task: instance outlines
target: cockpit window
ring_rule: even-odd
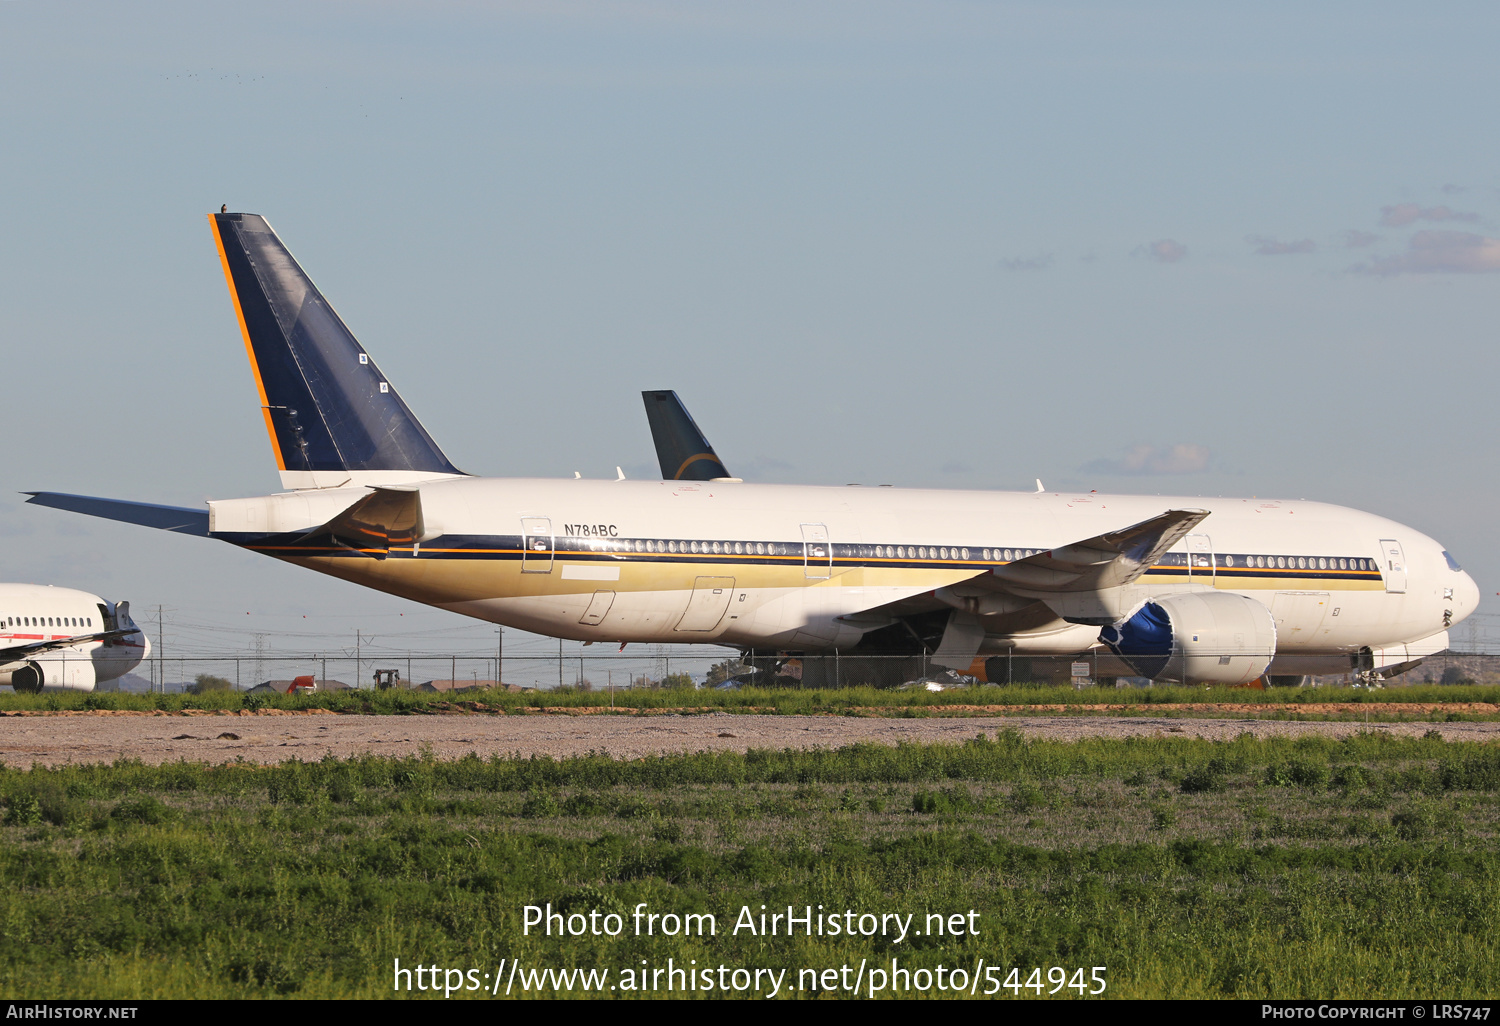
[[[1461,572],[1461,567],[1447,550],[1442,553],[1450,569],[1456,572]]]

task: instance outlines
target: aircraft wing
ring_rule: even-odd
[[[1061,616],[1075,623],[1111,624],[1135,610],[1130,587],[1147,569],[1210,514],[1205,510],[1170,510],[1147,521],[993,568],[987,573],[1000,588],[1015,595],[1043,600]]]
[[[28,503],[57,508],[103,518],[141,525],[174,532],[207,537],[208,533],[209,511],[187,508],[52,492],[28,492]]]
[[[0,647],[0,665],[16,662],[44,652],[90,642],[101,641],[106,642],[141,633],[138,628],[102,632],[65,638]]]
[[[1090,626],[1112,624],[1131,614],[1147,596],[1133,585],[1148,568],[1210,514],[1203,510],[1170,510],[1146,521],[982,571],[969,578],[931,591],[842,616],[842,622],[868,630],[905,630],[926,646],[937,640],[932,659],[942,665],[967,668],[987,634],[1065,627],[1061,621]]]

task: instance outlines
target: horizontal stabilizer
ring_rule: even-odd
[[[191,535],[208,536],[209,511],[187,508],[52,492],[28,492],[28,503],[71,511],[93,516]]]
[[[673,390],[659,390],[642,392],[648,419],[664,480],[712,480],[732,477]]]
[[[326,524],[307,532],[305,538],[331,537],[338,544],[382,558],[393,547],[411,546],[420,542],[425,532],[419,491],[414,488],[382,487],[361,498]]]

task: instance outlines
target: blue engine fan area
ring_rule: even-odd
[[[1137,674],[1154,680],[1165,670],[1173,651],[1173,633],[1170,615],[1157,602],[1149,602],[1122,624],[1103,628],[1099,639],[1125,661]]]
[[[1226,592],[1190,592],[1151,599],[1123,623],[1101,629],[1100,640],[1140,675],[1154,680],[1198,684],[1235,685],[1249,683],[1265,673],[1276,652],[1276,627],[1267,607],[1253,598]]]

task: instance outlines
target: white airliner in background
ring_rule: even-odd
[[[0,584],[0,685],[9,684],[18,692],[38,692],[44,689],[92,691],[97,683],[116,679],[135,669],[150,653],[149,640],[130,618],[128,602],[110,603],[95,595],[73,589],[25,584]]]
[[[209,216],[281,474],[284,494],[209,502],[207,511],[52,493],[34,493],[31,502],[222,540],[361,584],[463,614],[548,635],[586,641],[716,643],[760,654],[924,655],[955,669],[998,655],[1095,656],[1100,673],[1199,683],[1242,684],[1267,675],[1398,672],[1447,645],[1447,629],[1475,610],[1479,590],[1438,542],[1406,526],[1355,510],[1306,501],[1142,497],[1054,492],[1019,493],[746,484],[735,479],[630,481],[484,479],[465,475],[450,463],[262,217],[228,212]],[[545,378],[544,363],[525,372]]]

